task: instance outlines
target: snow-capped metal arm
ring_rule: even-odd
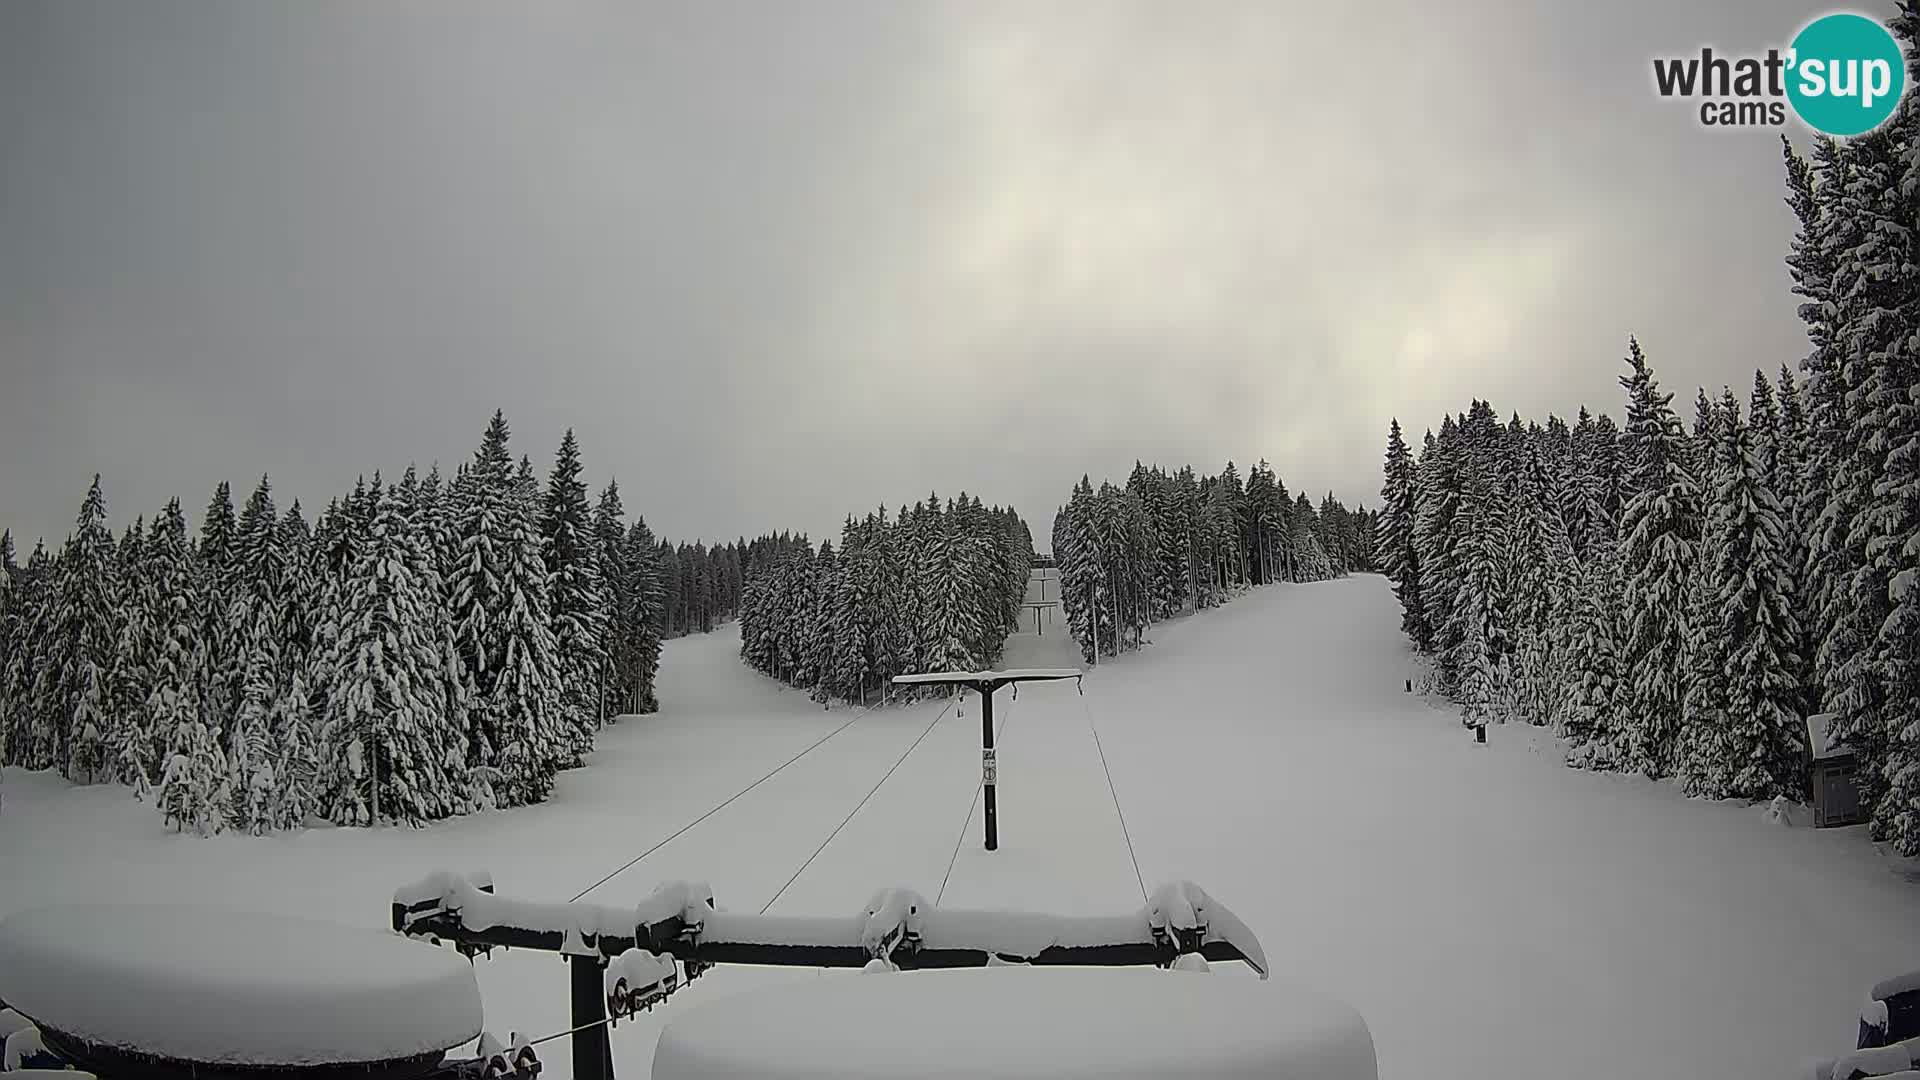
[[[844,917],[798,917],[726,912],[714,908],[710,889],[697,883],[667,883],[632,909],[596,905],[531,903],[495,896],[459,875],[440,873],[395,893],[392,928],[408,936],[451,943],[468,955],[497,945],[612,958],[636,948],[701,967],[718,964],[859,968],[880,958],[903,970],[987,966],[995,962],[1079,966],[1168,966],[1182,954],[1198,954],[1211,961],[1241,960],[1264,977],[1269,967],[1257,938],[1239,918],[1191,882],[1171,882],[1155,890],[1150,903],[1132,914],[1088,917],[1019,912],[938,909],[907,888],[883,889],[856,914]]]
[[[468,957],[500,945],[564,953],[570,969],[573,1073],[576,1078],[611,1078],[612,1058],[604,1021],[650,1008],[713,964],[862,968],[875,961],[900,970],[991,966],[997,964],[1170,967],[1183,955],[1201,955],[1209,961],[1240,960],[1266,978],[1268,965],[1257,940],[1243,922],[1189,881],[1162,885],[1146,906],[1128,915],[1081,917],[1001,911],[939,910],[908,888],[881,889],[856,915],[836,918],[777,916],[720,911],[704,883],[667,882],[631,909],[580,903],[527,902],[493,895],[491,878],[439,872],[394,892],[391,908],[392,929],[411,938],[450,943]],[[675,960],[685,965],[685,978],[675,977]]]
[[[905,685],[954,684],[990,692],[1006,684],[1030,681],[1081,680],[1084,672],[1074,668],[1034,668],[967,672],[953,671],[910,674],[894,676],[892,683]]]

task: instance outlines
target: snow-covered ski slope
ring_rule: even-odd
[[[668,643],[661,680],[666,711],[605,732],[590,768],[563,774],[555,800],[541,807],[463,818],[431,829],[321,830],[267,837],[174,837],[120,788],[73,789],[48,776],[8,771],[0,820],[0,913],[67,900],[148,897],[384,925],[392,889],[435,868],[491,870],[503,895],[566,900],[853,719],[842,732],[588,894],[599,903],[630,903],[669,877],[707,879],[723,907],[794,914],[851,913],[880,886],[907,885],[952,906],[1119,914],[1141,904],[1140,888],[1089,723],[1095,724],[1145,882],[1191,877],[1254,927],[1275,970],[1358,1006],[1373,1031],[1383,1078],[1746,1078],[1786,1075],[1799,1060],[1851,1042],[1856,1010],[1875,981],[1920,966],[1920,887],[1894,874],[1856,829],[1820,831],[1769,824],[1758,807],[1689,801],[1665,784],[1563,769],[1555,742],[1537,729],[1498,728],[1477,748],[1449,712],[1401,690],[1412,669],[1385,581],[1369,577],[1262,589],[1218,611],[1154,629],[1152,647],[1090,671],[1082,698],[1069,681],[1001,693],[998,761],[1000,852],[981,851],[977,706],[828,711],[742,667],[729,632]],[[565,967],[556,956],[517,953],[479,961],[489,1029],[547,1033],[566,1027]],[[655,1012],[612,1033],[622,1076],[643,1075],[659,1025],[693,1002],[750,986],[856,975],[732,968],[710,973]],[[1057,622],[1035,639],[1030,615],[1003,666],[1040,667],[1076,663]],[[565,1043],[544,1046],[549,1075],[567,1075]]]

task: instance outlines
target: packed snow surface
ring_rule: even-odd
[[[312,920],[195,906],[82,903],[17,912],[0,921],[0,998],[42,1027],[95,1042],[180,1059],[209,1063],[295,1065],[371,1062],[446,1050],[478,1037],[481,1024],[481,996],[469,964],[456,954],[381,931]]]
[[[1147,649],[1088,668],[1082,697],[1070,682],[1027,683],[996,701],[1000,851],[981,850],[979,712],[970,695],[901,760],[948,701],[878,709],[585,896],[590,903],[631,910],[664,881],[708,881],[721,909],[772,914],[858,917],[877,888],[908,887],[942,909],[1026,911],[1098,919],[1145,905],[1088,723],[1096,723],[1145,884],[1190,878],[1258,934],[1275,977],[1352,1004],[1365,1019],[1387,1080],[1618,1080],[1621,1076],[1733,1080],[1789,1075],[1798,1062],[1852,1046],[1860,1004],[1877,982],[1920,969],[1920,887],[1899,875],[1856,827],[1822,830],[1768,823],[1763,806],[1687,799],[1670,783],[1566,769],[1553,737],[1529,726],[1493,726],[1479,748],[1451,709],[1402,690],[1419,672],[1403,643],[1399,608],[1383,578],[1261,588],[1218,610],[1152,628]],[[700,817],[852,718],[744,668],[733,627],[665,644],[659,715],[626,718],[600,734],[588,768],[561,772],[553,800],[537,807],[472,815],[429,828],[327,829],[266,836],[176,836],[122,787],[70,785],[54,776],[7,769],[0,821],[0,915],[42,905],[120,897],[295,914],[382,929],[395,891],[438,868],[492,872],[501,897],[562,902]],[[540,1036],[568,1027],[567,969],[553,954],[511,951],[477,961],[488,1029]],[[895,976],[729,967],[709,972],[653,1011],[610,1032],[620,1077],[644,1077],[660,1026],[701,1002],[757,986]],[[1029,619],[1002,664],[1008,668],[1079,665],[1057,618],[1036,638]],[[564,1039],[540,1046],[548,1080],[570,1075]],[[1214,964],[1211,979],[1254,981],[1242,964]],[[850,820],[848,816],[895,762],[899,769]]]
[[[800,994],[787,987],[764,988],[679,1011],[668,1019],[652,1064],[654,1080],[717,1080],[751,1076],[765,1080],[896,1079],[951,1080],[1040,1078],[1293,1077],[1309,1080],[1375,1080],[1374,1048],[1365,1024],[1353,1008],[1296,985],[1153,969],[987,968],[826,979]]]

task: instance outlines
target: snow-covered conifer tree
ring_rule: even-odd
[[[1799,664],[1794,652],[1800,637],[1788,564],[1792,551],[1782,523],[1782,509],[1774,492],[1764,482],[1766,472],[1749,429],[1738,422],[1737,407],[1730,392],[1722,402],[1723,427],[1708,536],[1712,537],[1712,578],[1716,582],[1718,655],[1724,657],[1724,722],[1719,729],[1707,775],[1718,781],[1710,794],[1757,800],[1804,791],[1802,763],[1805,751],[1800,703]]]
[[[593,731],[601,724],[598,679],[605,664],[607,631],[604,615],[607,604],[585,486],[580,480],[581,464],[577,442],[570,428],[563,437],[549,481],[541,520],[542,554],[550,579],[549,616],[558,653],[562,725],[571,744],[568,764],[577,764],[580,755],[593,747]]]
[[[14,707],[11,681],[8,675],[11,658],[26,645],[18,640],[21,590],[19,583],[21,572],[16,564],[13,538],[10,529],[0,532],[0,766],[14,763],[11,742],[14,731]]]
[[[499,730],[499,769],[510,798],[523,804],[544,800],[551,791],[555,769],[571,755],[571,742],[566,735],[557,674],[559,670],[558,647],[550,628],[548,577],[542,558],[535,504],[525,500],[509,508],[499,549],[502,608],[492,621],[499,634],[500,655],[486,670],[495,677],[483,703]]]
[[[93,782],[104,777],[109,726],[109,678],[115,641],[112,614],[112,570],[116,547],[106,524],[106,506],[96,474],[59,560],[49,637],[44,655],[47,675],[52,676],[54,691],[46,700],[52,707],[62,775],[79,782]]]
[[[1566,675],[1554,647],[1553,627],[1567,614],[1564,596],[1573,558],[1558,499],[1553,496],[1550,477],[1537,445],[1529,443],[1519,449],[1522,464],[1509,493],[1509,521],[1502,576],[1508,601],[1506,613],[1513,642],[1511,668],[1514,713],[1526,722],[1540,725],[1558,725]]]
[[[58,762],[58,736],[54,720],[57,710],[52,701],[53,682],[47,654],[49,630],[53,614],[54,586],[51,562],[42,543],[37,541],[26,565],[14,580],[14,591],[8,607],[10,647],[0,661],[4,690],[0,692],[0,702],[5,705],[8,730],[6,763],[30,769],[47,769]]]
[[[287,687],[285,651],[288,557],[282,523],[272,500],[270,482],[264,475],[241,512],[232,543],[232,578],[227,617],[221,637],[233,651],[238,664],[239,692],[224,751],[231,774],[229,779],[231,826],[238,830],[259,833],[270,829],[277,782],[274,766],[278,756],[273,721]]]
[[[611,479],[601,493],[595,507],[592,527],[601,573],[601,623],[604,633],[603,665],[595,680],[603,711],[610,721],[633,708],[630,694],[623,694],[623,673],[630,669],[631,613],[634,603],[632,573],[627,557],[625,515],[617,481]]]
[[[1620,569],[1614,544],[1604,541],[1591,549],[1574,576],[1567,664],[1576,677],[1561,733],[1572,743],[1567,762],[1577,767],[1611,769],[1623,767],[1626,750],[1628,681],[1621,665],[1623,634],[1620,618]]]
[[[227,821],[229,799],[226,763],[217,740],[200,718],[196,709],[184,709],[168,744],[168,761],[159,790],[159,804],[167,823],[180,831],[190,829],[203,836],[220,831]]]
[[[1730,540],[1719,501],[1723,480],[1734,465],[1727,460],[1732,438],[1747,446],[1751,437],[1738,415],[1729,390],[1725,403],[1731,410],[1716,410],[1703,430],[1694,437],[1710,451],[1699,461],[1703,505],[1701,527],[1693,570],[1686,584],[1686,644],[1683,657],[1683,687],[1681,695],[1681,722],[1674,741],[1673,773],[1689,793],[1716,796],[1727,788],[1729,776],[1720,748],[1729,722],[1728,645],[1720,627],[1718,565]]]
[[[1424,651],[1432,646],[1432,632],[1426,621],[1426,609],[1421,594],[1420,564],[1414,537],[1418,495],[1415,466],[1396,417],[1391,423],[1387,446],[1382,490],[1382,524],[1377,539],[1377,563],[1390,581],[1403,609],[1402,628],[1416,647]]]
[[[1628,765],[1656,778],[1670,773],[1682,715],[1688,641],[1688,582],[1696,564],[1701,515],[1699,488],[1689,469],[1686,438],[1671,407],[1671,394],[1662,394],[1636,340],[1629,339],[1628,372],[1620,381],[1628,393],[1628,440],[1633,496],[1622,514],[1625,636],[1622,666],[1630,674],[1633,727]]]
[[[359,826],[389,820],[418,824],[450,814],[457,807],[459,778],[447,774],[449,734],[443,722],[444,692],[439,636],[433,610],[438,594],[431,554],[420,531],[408,517],[403,488],[382,489],[377,476],[372,489],[377,509],[365,543],[349,572],[338,668],[329,695],[319,741],[328,754],[322,765],[324,804],[335,821]]]
[[[111,688],[111,719],[106,748],[108,773],[117,781],[129,785],[137,798],[144,798],[158,778],[159,766],[155,736],[146,708],[155,677],[156,654],[161,646],[161,612],[156,601],[157,575],[153,564],[151,536],[144,536],[137,544],[130,538],[122,541],[117,599],[117,637],[109,680]],[[154,532],[161,528],[160,518],[155,519]]]
[[[1462,566],[1456,550],[1466,531],[1455,527],[1462,514],[1465,480],[1460,432],[1452,416],[1446,418],[1437,437],[1430,432],[1419,462],[1414,542],[1421,574],[1420,594],[1425,608],[1425,621],[1432,631],[1431,646],[1436,656],[1436,690],[1447,694],[1455,685],[1459,674],[1456,664],[1464,645],[1464,622],[1454,614],[1463,586]]]
[[[643,715],[656,712],[659,707],[657,685],[665,618],[665,586],[659,547],[643,516],[637,515],[627,530],[625,559],[630,583],[630,605],[621,625],[623,644],[632,658],[628,694],[633,698],[632,710]]]

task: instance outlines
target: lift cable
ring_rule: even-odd
[[[879,780],[853,808],[787,881],[760,910],[760,914],[765,914],[771,907],[852,820],[928,735],[959,699],[957,694],[934,717],[923,731],[907,748]]]
[[[589,1023],[569,1028],[527,1041],[526,1046],[538,1045],[556,1039],[577,1034],[610,1024],[614,1018],[610,1016]]]
[[[935,907],[940,903],[957,860],[958,852],[963,845],[971,824],[974,812],[979,803],[985,780],[984,773],[976,780],[976,788],[966,816],[963,820],[962,827],[953,849],[948,865],[935,901]],[[994,742],[997,749],[1001,745],[1002,734],[1012,712],[1010,704],[996,727]],[[1018,694],[1018,684],[1014,683],[1013,701],[1017,702]]]
[[[1101,741],[1090,710],[1086,705],[1084,691],[1081,692],[1081,704],[1103,768],[1116,811],[1143,900],[1151,904],[1138,862],[1135,850]]]
[[[633,866],[646,857],[703,822],[799,760],[870,713],[882,703],[877,702],[859,710],[854,716],[777,767],[645,850],[572,897],[569,902],[575,902]]]

